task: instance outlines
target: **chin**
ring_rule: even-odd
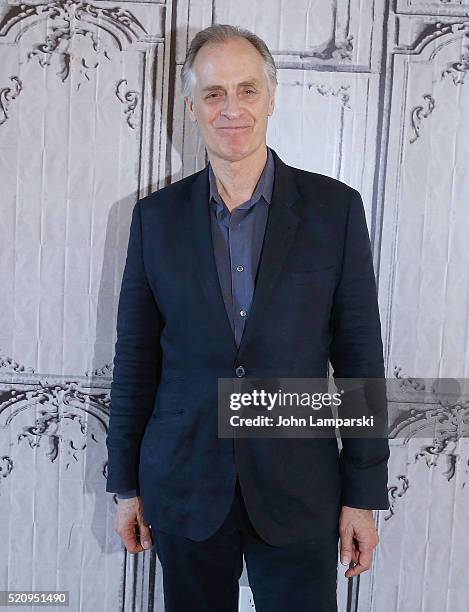
[[[232,161],[236,161],[245,157],[254,152],[257,147],[252,143],[234,143],[231,145],[227,145],[226,143],[218,148],[221,157],[228,160]]]

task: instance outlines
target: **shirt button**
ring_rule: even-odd
[[[238,265],[236,269],[240,272],[244,270],[244,266],[242,265]]]
[[[235,372],[238,377],[242,377],[245,375],[245,371],[244,367],[240,365],[236,368]]]
[[[248,314],[247,313],[245,310],[241,310],[240,313],[241,316],[244,317]]]

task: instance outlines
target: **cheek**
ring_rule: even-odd
[[[269,107],[264,102],[263,104],[259,104],[254,107],[254,106],[250,109],[252,113],[255,117],[257,122],[262,122],[266,120],[269,111]]]
[[[197,108],[196,113],[197,119],[200,125],[205,126],[213,122],[217,114],[217,110],[213,107],[205,107],[201,106]]]
[[[204,123],[214,129],[213,124],[215,122],[219,115],[219,111],[212,109],[204,114],[203,119]]]

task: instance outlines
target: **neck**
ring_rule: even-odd
[[[242,159],[233,162],[216,156],[209,155],[209,159],[215,176],[218,191],[230,211],[248,200],[252,195],[265,165],[267,160],[267,147],[265,143],[251,154]]]

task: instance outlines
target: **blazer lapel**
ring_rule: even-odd
[[[236,353],[237,347],[225,306],[219,281],[214,252],[211,229],[211,223],[209,205],[209,192],[208,165],[198,175],[193,182],[185,210],[186,210],[185,219],[187,235],[192,238],[192,245],[193,249],[190,255],[195,260],[198,279],[199,284],[206,299],[210,315],[223,341]]]
[[[280,159],[272,149],[275,163],[275,174],[272,198],[269,210],[263,246],[260,257],[253,297],[239,349],[236,345],[234,336],[226,310],[219,281],[212,240],[210,214],[208,203],[209,192],[208,175],[208,166],[201,171],[192,184],[189,205],[189,212],[185,218],[188,234],[193,240],[194,255],[198,263],[197,270],[200,284],[209,306],[212,317],[223,339],[239,356],[255,338],[255,331],[262,318],[277,277],[281,270],[284,261],[293,243],[300,218],[293,206],[300,196],[295,183],[292,169]]]

